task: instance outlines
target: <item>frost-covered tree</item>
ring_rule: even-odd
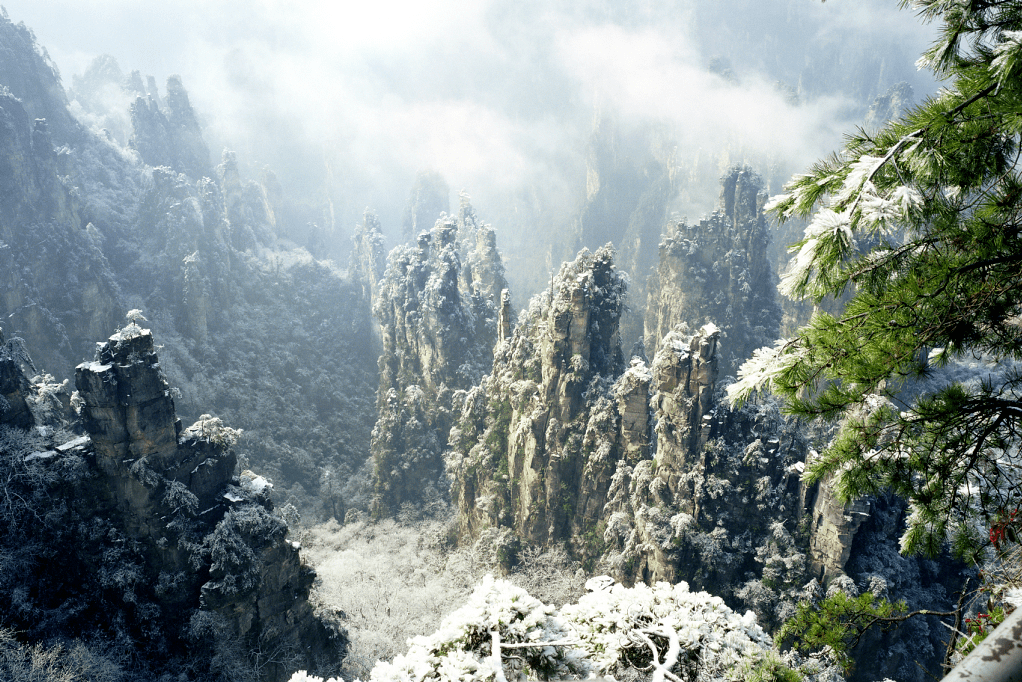
[[[763,668],[778,668],[799,679],[777,656],[770,639],[759,625],[751,611],[740,614],[727,607],[722,599],[705,592],[690,591],[688,584],[659,582],[651,586],[640,583],[629,589],[604,576],[591,579],[587,584],[589,592],[576,603],[563,607],[559,614],[581,641],[578,646],[593,672],[621,679],[629,677],[637,671],[651,672],[651,680],[692,681],[712,680],[787,679],[782,675],[768,675]]]
[[[546,679],[582,679],[595,675],[613,675],[618,679],[650,679],[656,682],[699,682],[713,680],[841,680],[832,670],[792,657],[783,662],[751,612],[741,615],[728,608],[721,599],[704,592],[691,592],[685,582],[628,588],[605,576],[590,579],[587,593],[577,603],[558,608],[544,604],[513,584],[487,576],[463,606],[449,615],[433,635],[412,638],[409,651],[390,662],[378,662],[370,674],[372,682],[464,681]],[[289,682],[319,682],[303,671],[294,674]]]
[[[812,480],[834,475],[837,492],[846,499],[890,489],[909,499],[911,510],[903,550],[935,552],[950,538],[958,554],[974,560],[987,537],[979,532],[1000,512],[1019,506],[1022,484],[1017,474],[1022,413],[1022,376],[1016,366],[1022,355],[1022,176],[1019,165],[1022,101],[1022,1],[960,3],[955,0],[919,0],[909,3],[925,19],[940,22],[940,37],[918,62],[946,81],[943,90],[874,133],[852,134],[844,150],[795,178],[767,206],[781,220],[814,214],[780,287],[787,296],[818,301],[830,294],[852,293],[842,313],[818,313],[791,338],[757,352],[729,393],[738,403],[758,387],[767,387],[784,397],[791,413],[841,420],[840,434],[806,470]],[[902,391],[905,381],[925,376],[940,379],[940,369],[971,355],[997,363],[982,381],[931,380],[932,390]]]
[[[446,618],[433,635],[413,638],[408,654],[396,657],[392,663],[378,663],[372,672],[371,681],[378,682],[432,678],[458,680],[492,680],[504,682],[509,679],[527,679],[538,675],[545,679],[575,676],[586,670],[585,664],[571,646],[575,641],[573,634],[557,615],[554,607],[545,605],[510,583],[487,576],[465,605]]]

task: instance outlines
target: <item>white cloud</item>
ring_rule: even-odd
[[[664,120],[672,122],[681,145],[687,149],[730,147],[764,155],[781,154],[794,161],[807,161],[828,150],[848,124],[841,115],[848,103],[838,96],[800,105],[790,103],[788,94],[756,73],[739,75],[740,83],[733,83],[706,68],[706,60],[686,33],[667,33],[650,28],[632,30],[606,25],[562,33],[559,51],[566,68],[594,92],[597,102],[622,118],[637,120]]]
[[[400,213],[413,174],[424,167],[441,171],[455,190],[465,187],[476,197],[501,195],[528,184],[555,187],[565,204],[575,201],[573,190],[595,105],[625,125],[657,121],[668,123],[682,155],[701,160],[692,166],[714,187],[719,164],[745,160],[797,168],[840,145],[847,103],[835,92],[794,106],[772,81],[806,68],[793,41],[809,60],[820,45],[853,43],[867,36],[878,45],[924,42],[910,13],[895,11],[881,1],[825,3],[796,0],[769,6],[750,0],[619,5],[565,1],[363,0],[178,0],[173,3],[141,3],[131,0],[4,0],[12,19],[27,21],[61,67],[66,83],[97,53],[113,53],[125,70],[138,69],[163,83],[168,74],[181,73],[216,155],[219,143],[235,147],[242,162],[273,164],[282,180],[318,178],[328,164],[338,181],[352,184],[353,205],[373,203],[383,212]],[[740,50],[752,45],[733,62],[740,84],[733,85],[706,67],[717,51]],[[712,22],[715,32],[691,30],[699,22]],[[701,205],[710,204],[716,199],[712,189]],[[765,75],[772,68],[786,75]]]

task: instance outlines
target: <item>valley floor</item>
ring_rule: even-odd
[[[433,633],[444,617],[461,606],[487,573],[497,573],[498,566],[492,546],[484,538],[473,546],[457,548],[453,542],[452,516],[446,515],[436,519],[385,520],[377,523],[358,521],[341,525],[334,520],[304,529],[299,536],[305,558],[314,566],[319,577],[312,597],[324,608],[337,612],[348,631],[350,643],[343,671],[344,679],[366,679],[377,660],[389,660],[408,651],[408,639]],[[586,576],[562,549],[524,552],[517,567],[506,578],[545,603],[560,605],[577,600],[585,591]]]

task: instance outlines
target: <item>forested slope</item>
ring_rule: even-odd
[[[313,516],[343,515],[343,496],[335,480],[348,478],[365,460],[374,414],[377,355],[368,302],[354,295],[356,289],[345,271],[315,259],[287,239],[292,227],[278,216],[283,213],[269,175],[263,185],[239,178],[236,157],[228,152],[214,165],[180,79],[170,78],[165,95],[139,90],[137,72],[118,84],[123,101],[130,102],[130,135],[123,147],[114,135],[105,136],[74,119],[55,69],[26,28],[0,18],[0,78],[4,129],[0,176],[5,199],[0,205],[0,311],[8,337],[23,339],[41,368],[61,381],[70,378],[73,366],[92,356],[95,340],[113,333],[129,310],[140,310],[164,346],[161,356],[172,385],[180,391],[177,405],[187,419],[211,411],[246,431],[238,452],[273,478],[279,493]],[[76,95],[88,103],[90,81],[78,79]],[[93,79],[92,87],[109,86],[109,80]]]

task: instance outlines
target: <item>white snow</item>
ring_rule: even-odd
[[[57,451],[45,451],[43,452],[35,452],[25,456],[23,461],[27,463],[34,461],[44,461],[49,460],[57,456]]]
[[[262,476],[247,470],[241,474],[241,487],[245,490],[257,494],[261,493],[269,489],[272,489],[273,485],[269,480]]]

